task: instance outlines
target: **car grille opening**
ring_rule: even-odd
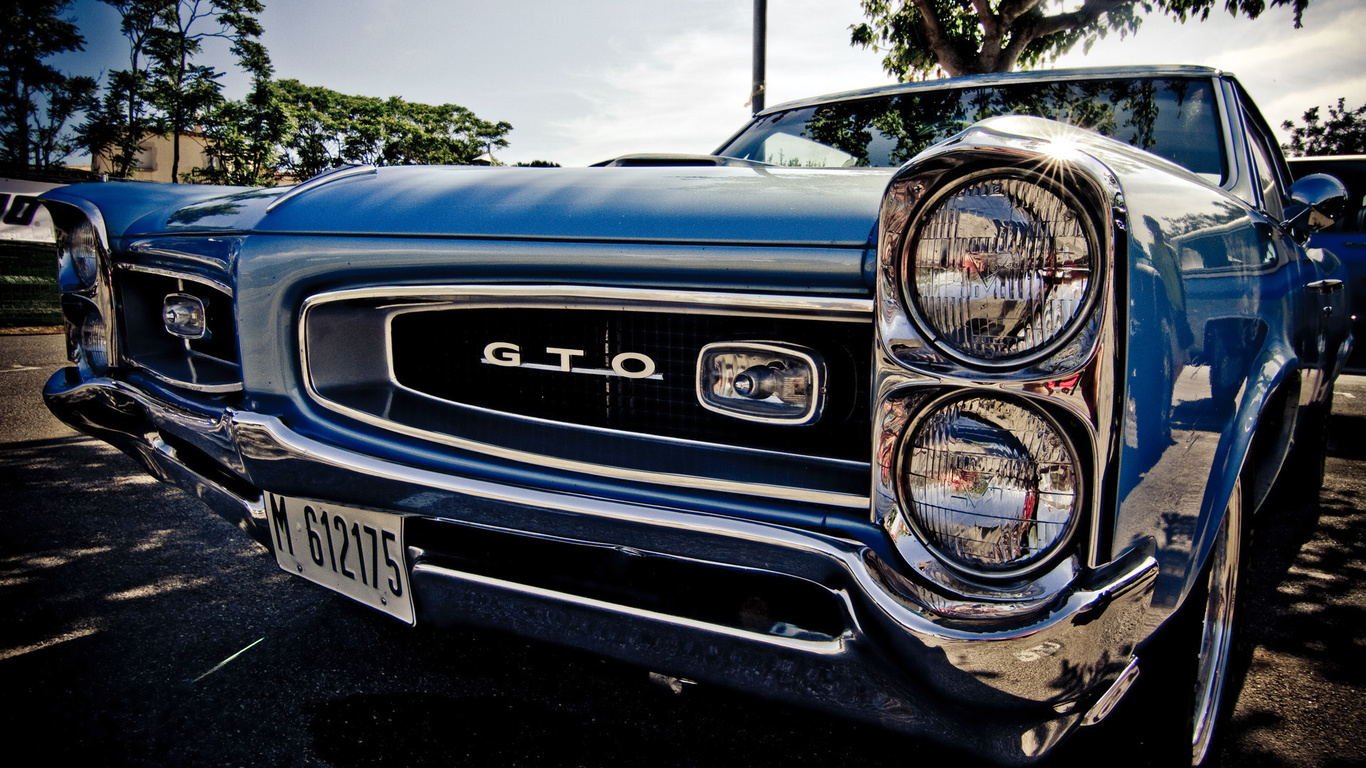
[[[305,302],[300,339],[307,391],[315,401],[339,415],[391,433],[545,469],[589,474],[596,477],[867,510],[871,482],[870,363],[872,344],[871,301],[748,294],[688,293],[557,286],[401,286],[320,294]],[[719,342],[803,348],[824,363],[826,388],[823,412],[812,424],[786,424],[749,420],[704,408],[696,391],[701,350]]]
[[[481,309],[407,313],[394,318],[391,328],[393,372],[398,384],[439,399],[511,414],[614,430],[854,460],[866,460],[869,429],[866,410],[855,407],[868,399],[866,367],[855,362],[868,350],[865,329],[855,325],[802,320],[643,312]],[[829,368],[829,398],[823,417],[814,425],[800,427],[746,423],[703,408],[696,395],[696,366],[700,349],[708,343],[739,339],[782,340],[822,351]],[[614,357],[622,351],[649,355],[660,378],[635,378],[588,373],[574,374],[557,369],[564,356],[546,349],[585,351],[572,362],[580,370],[610,371]],[[492,341],[515,345],[522,362],[550,367],[504,366],[483,362],[485,347]]]

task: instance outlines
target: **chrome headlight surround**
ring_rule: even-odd
[[[86,211],[65,204],[44,201],[52,212],[58,249],[58,282],[69,357],[86,377],[105,376],[118,365],[119,355],[108,241],[98,211]]]
[[[1122,307],[1117,304],[1115,270],[1127,254],[1126,213],[1118,178],[1100,158],[1110,156],[1105,139],[1049,120],[1012,117],[989,120],[921,154],[893,177],[884,196],[879,222],[875,279],[877,336],[875,353],[873,521],[883,528],[900,563],[900,594],[933,614],[949,619],[1008,621],[1044,610],[1088,569],[1109,562],[1111,521],[1103,504],[1105,467],[1116,449],[1117,371]],[[943,342],[907,287],[903,265],[918,241],[921,226],[960,191],[998,179],[1037,186],[1074,212],[1090,258],[1085,289],[1073,292],[1081,299],[1040,343],[999,356],[968,354]],[[1053,430],[1077,475],[1072,516],[1034,555],[1010,566],[992,567],[955,560],[944,541],[917,521],[902,470],[916,435],[942,406],[975,399],[1006,402]]]

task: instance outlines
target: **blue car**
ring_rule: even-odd
[[[1233,695],[1241,554],[1256,511],[1285,466],[1322,466],[1322,424],[1351,341],[1342,265],[1304,244],[1340,212],[1346,191],[1321,174],[1294,183],[1268,127],[1233,76],[1207,68],[1175,67],[1040,72],[945,80],[852,92],[769,108],[710,156],[631,156],[594,168],[345,167],[284,190],[108,183],[59,188],[44,196],[60,234],[59,279],[72,364],[46,384],[48,407],[69,424],[109,442],[235,522],[287,571],[410,624],[490,627],[875,723],[1007,764],[1030,764],[1111,712],[1139,678],[1165,703],[1144,720],[1145,743],[1191,765],[1203,762]]]
[[[1343,263],[1347,271],[1349,285],[1348,292],[1353,314],[1352,328],[1354,337],[1366,334],[1366,155],[1293,158],[1288,160],[1293,175],[1329,174],[1344,183],[1349,193],[1346,208],[1333,225],[1315,234],[1308,245],[1326,250]],[[1358,374],[1366,374],[1366,351],[1358,345],[1347,361],[1346,372]]]

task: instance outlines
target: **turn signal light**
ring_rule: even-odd
[[[194,295],[179,293],[166,295],[163,301],[162,315],[163,327],[170,334],[179,338],[194,340],[206,338],[209,334],[206,317],[206,309],[202,300]]]
[[[700,351],[697,369],[697,396],[702,406],[712,411],[745,420],[775,424],[798,425],[812,424],[819,419],[825,395],[825,368],[816,352],[808,349],[765,342],[725,342],[708,345]]]

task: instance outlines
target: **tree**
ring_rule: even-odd
[[[283,145],[288,129],[288,117],[278,95],[278,89],[272,80],[257,81],[247,99],[222,102],[204,116],[203,129],[206,140],[205,151],[210,160],[210,167],[194,169],[181,175],[183,181],[256,186],[274,186],[277,181],[278,168],[283,156]]]
[[[84,146],[79,137],[66,131],[66,126],[78,113],[88,113],[98,107],[97,91],[98,83],[93,77],[85,76],[64,77],[61,82],[49,88],[46,97],[45,120],[36,120],[32,142],[33,166],[40,168],[48,168],[58,164]]]
[[[926,77],[938,69],[952,76],[1006,72],[1052,60],[1082,41],[1085,50],[1112,31],[1123,36],[1137,31],[1143,19],[1139,12],[1159,11],[1182,20],[1205,19],[1220,0],[1084,0],[1079,6],[1066,0],[860,0],[867,22],[851,25],[851,44],[884,52],[883,69],[903,82]],[[1223,0],[1223,6],[1232,14],[1256,18],[1269,6],[1293,6],[1297,29],[1309,0]]]
[[[151,102],[160,112],[156,124],[158,132],[170,137],[172,144],[171,177],[179,178],[180,136],[193,126],[212,108],[222,102],[220,78],[222,74],[212,67],[194,63],[194,57],[201,52],[205,41],[214,38],[229,40],[238,59],[265,54],[257,40],[263,31],[257,16],[264,8],[259,0],[173,0],[162,5],[148,39],[148,50],[151,60],[148,94]]]
[[[64,124],[76,112],[89,105],[84,98],[84,80],[69,78],[43,60],[66,51],[83,50],[85,39],[79,34],[75,23],[59,17],[70,6],[70,0],[3,0],[0,6],[0,77],[0,162],[22,168],[45,165],[53,156],[57,142],[56,135],[49,142],[36,135],[60,116],[55,133],[60,134]],[[48,122],[43,123],[41,102],[47,102]]]
[[[1283,122],[1282,127],[1291,133],[1291,140],[1282,146],[1287,154],[1300,157],[1357,154],[1366,154],[1366,103],[1352,111],[1346,108],[1344,98],[1339,98],[1336,107],[1329,105],[1328,110],[1329,118],[1321,123],[1319,107],[1313,107],[1303,112],[1303,126],[1296,126],[1290,121]]]
[[[159,14],[169,0],[101,0],[119,12],[121,33],[129,41],[129,69],[110,72],[100,107],[89,113],[86,123],[77,130],[80,138],[93,154],[107,159],[113,176],[126,177],[134,171],[141,143],[154,127],[148,101],[149,75],[144,56],[159,20]]]
[[[252,89],[244,100],[222,102],[203,117],[203,128],[207,142],[205,150],[212,162],[209,168],[195,170],[181,176],[188,181],[206,181],[211,183],[273,186],[276,182],[278,165],[282,157],[282,144],[288,132],[289,122],[278,85],[272,80],[274,70],[265,47],[259,41],[259,28],[256,34],[241,36],[235,40],[233,49],[242,68],[252,76]],[[235,26],[248,29],[248,21]]]
[[[339,165],[363,163],[378,165],[422,164],[466,164],[495,148],[506,148],[510,123],[483,121],[466,108],[453,104],[430,105],[406,101],[395,96],[388,99],[349,95],[314,86],[306,86],[294,80],[278,81],[280,97],[294,130],[283,140],[281,170],[298,179],[306,179]]]

